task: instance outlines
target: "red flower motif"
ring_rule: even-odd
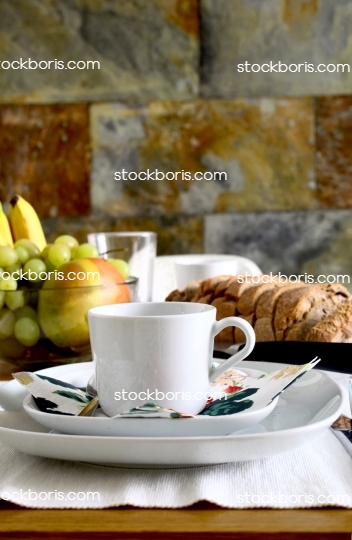
[[[213,401],[213,398],[210,396],[209,395],[207,402],[205,406],[205,408],[208,408]]]
[[[227,393],[232,393],[243,389],[242,388],[241,386],[228,386],[224,391]]]

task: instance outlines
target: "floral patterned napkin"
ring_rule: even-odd
[[[292,365],[280,370],[267,374],[263,374],[258,377],[252,377],[237,369],[230,369],[212,383],[209,390],[209,396],[206,406],[198,415],[203,416],[218,416],[234,414],[247,410],[258,410],[268,405],[281,393],[305,373],[316,366],[320,359],[316,358],[309,363],[301,366]],[[32,395],[38,408],[42,411],[52,414],[58,414],[75,416],[80,414],[92,399],[86,392],[86,388],[78,388],[68,383],[49,377],[29,372],[13,373],[13,376],[18,382],[27,388]],[[148,417],[189,418],[191,415],[159,407],[153,403],[146,403],[116,416],[118,417]]]

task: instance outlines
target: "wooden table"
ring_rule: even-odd
[[[204,502],[180,510],[142,509],[127,507],[99,510],[36,510],[26,509],[0,500],[0,539],[6,540],[15,538],[39,540],[44,539],[95,539],[103,540],[113,538],[133,540],[141,539],[170,540],[194,539],[201,540],[208,538],[215,540],[297,540],[352,540],[352,510],[333,509],[293,510],[229,510]],[[7,380],[11,379],[2,373],[0,379]]]
[[[7,503],[0,503],[0,539],[16,538],[27,539],[105,539],[116,538],[129,540],[142,539],[171,540],[212,538],[214,540],[252,540],[256,539],[271,540],[351,540],[352,522],[352,511],[336,509],[296,510],[231,510],[223,509],[207,503],[200,503],[186,509],[176,510],[124,508],[100,510],[33,510],[23,509]]]

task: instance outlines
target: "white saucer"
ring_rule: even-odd
[[[27,392],[16,380],[0,386],[0,405],[8,409],[0,412],[0,442],[19,451],[43,457],[128,467],[180,467],[204,465],[260,459],[297,448],[324,432],[340,414],[342,406],[342,395],[340,387],[325,374],[314,369],[285,391],[273,412],[260,423],[233,435],[205,437],[111,437],[70,435],[50,433],[50,429],[39,424],[27,415],[22,407],[23,400]],[[41,372],[59,378],[66,374],[83,370],[91,370],[91,363],[70,365],[46,369]],[[284,364],[247,361],[242,361],[241,368],[258,369],[265,372],[271,372],[284,367]]]
[[[168,294],[177,288],[175,265],[176,262],[186,262],[192,259],[196,255],[184,255],[162,256],[156,257],[154,267],[153,301],[157,302],[164,301]],[[205,254],[201,254],[196,257],[207,262],[217,260],[221,257],[221,259],[233,261],[234,265],[233,274],[240,274],[257,275],[262,273],[259,267],[254,262],[247,258],[233,255]]]
[[[239,412],[235,414],[220,416],[197,416],[193,418],[109,418],[99,409],[94,417],[67,416],[42,412],[37,406],[31,394],[28,394],[24,400],[23,405],[24,410],[37,422],[47,427],[60,432],[75,435],[109,436],[128,437],[190,437],[226,435],[246,428],[261,421],[272,412],[278,402],[278,398],[265,407],[255,410],[251,409]],[[61,376],[59,380],[81,387],[85,387],[89,379],[94,372],[92,364],[90,364],[91,370],[81,370]],[[253,377],[259,377],[264,372],[247,368],[244,372]]]

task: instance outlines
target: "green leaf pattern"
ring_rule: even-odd
[[[218,416],[234,414],[238,413],[250,408],[253,404],[253,400],[246,398],[254,394],[258,391],[258,388],[247,388],[247,389],[230,394],[229,393],[229,397],[222,398],[214,401],[200,413],[200,415],[207,416]]]

